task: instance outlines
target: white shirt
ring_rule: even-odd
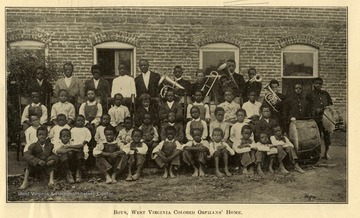
[[[197,120],[193,119],[187,123],[185,131],[185,135],[188,140],[190,141],[194,140],[191,134],[191,128],[190,130],[191,124],[191,122],[196,121],[201,121],[202,127],[203,125],[202,139],[205,140],[208,136],[208,131],[207,124],[203,119],[202,121],[199,117]]]
[[[63,129],[69,129],[70,131],[70,126],[67,124],[63,126],[56,125],[52,128],[51,129],[49,133],[49,138],[53,144],[60,141],[60,131]]]
[[[226,101],[218,105],[218,107],[222,107],[224,109],[225,113],[224,117],[224,121],[228,122],[231,121],[236,121],[237,118],[236,113],[239,108],[240,110],[240,105],[237,103],[233,101],[230,103]]]
[[[136,98],[136,91],[134,78],[127,75],[123,75],[125,76],[120,76],[114,79],[112,84],[112,88],[111,95],[113,97],[118,93],[122,94],[124,98],[130,98],[132,93],[133,94],[134,94]]]
[[[111,117],[110,124],[115,127],[121,123],[124,122],[124,118],[131,115],[130,114],[129,109],[125,106],[122,105],[118,106],[115,105],[109,109],[108,113],[110,116]]]
[[[52,106],[51,111],[51,117],[50,119],[51,121],[56,119],[58,114],[63,114],[69,119],[75,120],[75,116],[76,116],[75,112],[75,108],[74,105],[69,102],[65,102],[63,103],[59,101]]]
[[[67,88],[69,88],[72,80],[72,76],[70,77],[64,77],[65,85],[66,83]]]
[[[106,142],[106,139],[104,131],[105,127],[106,126],[99,125],[96,129],[96,134],[95,132],[94,138],[97,143],[104,142]]]
[[[99,81],[99,79],[97,80],[93,79],[94,83],[95,90],[96,89],[97,89]]]
[[[47,122],[48,118],[47,108],[43,105],[40,103],[36,104],[32,103],[29,105],[27,105],[24,109],[22,114],[21,121],[22,125],[25,121],[29,121],[29,109],[31,104],[31,108],[32,107],[38,107],[40,106],[42,111],[42,115],[43,116],[39,117],[40,124],[43,124]]]
[[[146,89],[148,89],[149,82],[150,76],[150,71],[145,72],[147,73],[142,73],[143,78],[145,85]]]
[[[25,141],[26,143],[23,151],[26,152],[31,144],[36,143],[38,141],[37,134],[37,128],[35,128],[32,126],[30,126],[30,127],[26,129],[24,133],[25,135]]]
[[[43,82],[43,80],[41,80],[37,79],[38,84],[41,86]]]
[[[260,115],[260,111],[261,103],[257,101],[256,101],[253,103],[252,103],[249,101],[248,101],[244,103],[242,107],[246,112],[247,116],[245,116],[249,118],[255,115],[261,116]]]
[[[170,102],[166,101],[167,104],[170,109],[171,109],[174,103],[174,101]]]
[[[230,139],[233,143],[233,147],[234,146],[240,145],[241,140],[243,137],[241,131],[243,126],[247,125],[249,124],[245,122],[239,123],[241,122],[237,122],[231,127],[230,132]],[[253,133],[252,133],[250,138],[253,140],[254,138]]]
[[[186,117],[189,118],[191,118],[191,108],[194,106],[204,106],[205,110],[205,119],[209,119],[211,118],[210,115],[210,110],[209,105],[202,102],[198,103],[199,102],[193,102],[193,103],[188,105],[187,108],[187,113]]]

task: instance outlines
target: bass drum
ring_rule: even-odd
[[[296,120],[291,122],[289,128],[289,140],[293,143],[298,156],[298,161],[302,163],[316,163],[320,160],[321,156],[321,140],[319,130],[317,125],[314,120]]]

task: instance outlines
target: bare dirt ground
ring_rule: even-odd
[[[241,175],[241,171],[231,168],[233,176],[225,178],[218,178],[214,176],[214,168],[206,169],[207,176],[202,178],[193,178],[190,171],[183,168],[178,172],[178,177],[174,179],[162,179],[162,171],[154,169],[145,169],[142,178],[135,182],[125,182],[125,175],[121,175],[117,184],[106,185],[101,175],[93,173],[86,175],[84,183],[71,185],[58,178],[55,188],[48,188],[46,179],[31,179],[32,185],[25,190],[19,191],[18,188],[21,184],[23,178],[22,173],[22,161],[16,161],[16,153],[11,150],[8,154],[8,181],[7,188],[8,194],[7,198],[9,202],[23,202],[44,201],[67,202],[72,201],[91,202],[175,202],[228,203],[341,203],[347,203],[347,163],[346,132],[333,132],[333,145],[330,152],[331,160],[322,160],[316,165],[302,165],[306,173],[300,174],[290,170],[291,174],[285,175],[276,174],[272,175],[267,172],[265,178]]]

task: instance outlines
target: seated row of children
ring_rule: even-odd
[[[283,164],[283,159],[288,155],[297,172],[304,173],[297,162],[297,157],[293,145],[282,133],[281,127],[271,118],[271,110],[267,105],[261,108],[262,118],[253,128],[245,122],[246,112],[243,108],[236,111],[237,121],[232,127],[224,120],[225,110],[218,106],[215,111],[216,121],[211,122],[209,128],[211,138],[208,137],[208,127],[205,121],[200,119],[200,110],[198,106],[194,106],[190,109],[191,119],[187,124],[185,130],[185,140],[182,135],[181,124],[175,125],[175,112],[170,112],[167,117],[168,122],[162,124],[160,139],[156,128],[152,122],[151,113],[143,113],[141,128],[133,128],[131,117],[124,118],[123,127],[116,138],[116,130],[110,123],[110,116],[106,114],[102,116],[101,123],[95,130],[96,145],[92,152],[96,160],[96,165],[105,175],[107,183],[115,183],[117,175],[128,165],[128,175],[125,180],[139,180],[144,163],[149,160],[149,155],[165,171],[163,177],[175,177],[174,170],[180,166],[180,156],[186,165],[191,166],[194,170],[193,177],[204,176],[204,165],[212,156],[215,163],[215,171],[217,176],[223,176],[219,169],[219,158],[223,159],[226,176],[231,175],[228,169],[229,156],[237,155],[243,167],[243,174],[252,173],[256,164],[258,174],[263,176],[262,165],[265,155],[270,157],[269,171],[273,174],[273,163],[276,155],[279,165],[279,172],[288,173]],[[70,170],[69,159],[73,159],[76,172],[76,182],[82,182],[81,174],[84,160],[88,157],[89,153],[88,145],[92,136],[90,129],[85,127],[86,118],[82,115],[77,115],[74,127],[70,129],[67,118],[64,114],[58,114],[56,120],[57,124],[50,130],[49,137],[54,145],[53,152],[44,153],[33,153],[35,143],[43,147],[46,143],[39,139],[39,132],[44,131],[42,127],[38,127],[36,131],[37,141],[29,146],[24,156],[29,165],[47,167],[51,170],[56,162],[60,162],[62,170],[66,173],[66,178],[69,183],[74,183],[73,175]],[[39,118],[34,114],[30,119],[33,127],[39,126]],[[27,176],[26,172],[22,188],[27,186]],[[137,166],[136,173],[132,175],[131,170],[133,166]],[[49,186],[53,184],[53,174],[50,174]],[[46,162],[51,155],[53,162]],[[44,158],[40,161],[39,157]]]

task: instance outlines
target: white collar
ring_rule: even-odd
[[[36,104],[35,103],[31,103],[32,108],[33,107],[36,107],[41,105],[41,102],[40,102]]]
[[[196,119],[192,118],[192,121],[200,121],[202,119],[200,117]]]
[[[165,140],[167,142],[175,142],[175,137],[173,140],[169,140],[167,137]]]
[[[171,126],[175,126],[175,122],[173,123],[168,122],[169,125]]]
[[[64,79],[67,80],[71,80],[73,77],[74,76],[68,77],[65,76]]]
[[[85,102],[89,105],[96,105],[97,103],[95,99],[93,102],[91,102],[88,100]]]
[[[204,105],[204,103],[202,102],[199,103],[195,101],[194,100],[193,105]]]

